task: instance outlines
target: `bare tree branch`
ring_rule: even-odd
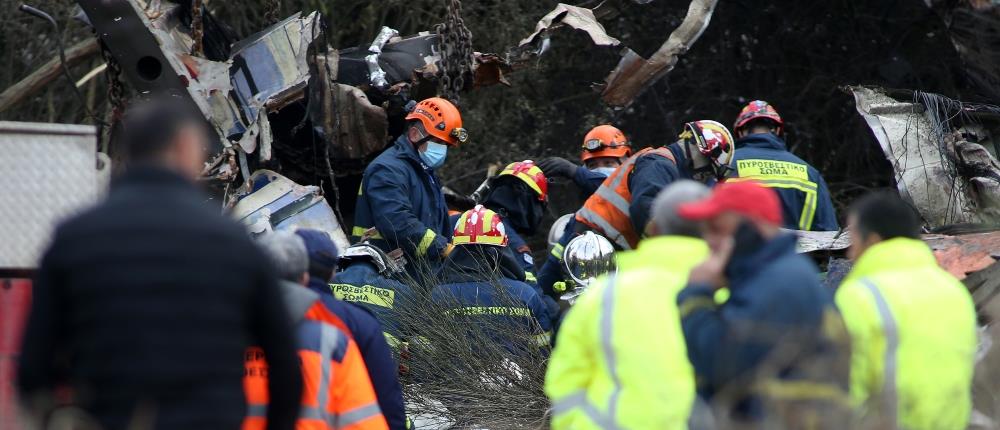
[[[61,72],[61,67],[59,59],[55,57],[23,79],[4,90],[0,95],[0,113],[19,104],[45,87],[59,76]],[[97,38],[89,38],[69,48],[66,53],[66,62],[68,67],[75,66],[99,52],[99,46]]]

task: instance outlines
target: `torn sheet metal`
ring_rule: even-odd
[[[564,25],[587,33],[596,46],[616,46],[620,44],[619,40],[607,34],[605,28],[597,20],[591,9],[559,3],[554,9],[539,20],[533,33],[521,41],[518,46],[535,45],[538,40],[547,38],[551,31]]]
[[[314,12],[303,19],[298,13],[239,43],[233,47],[232,68],[230,72],[236,100],[243,112],[244,117],[252,121],[258,117],[258,113],[270,100],[300,99],[310,74],[306,58],[309,47],[318,35],[319,28],[318,13]]]
[[[901,195],[913,204],[931,229],[959,223],[1000,224],[1000,167],[993,155],[981,142],[971,142],[968,133],[962,134],[962,121],[971,121],[969,107],[938,95],[914,93],[910,101],[897,100],[877,89],[865,87],[851,87],[858,111],[865,120],[895,171],[897,186]]]
[[[924,241],[933,249],[939,263],[943,268],[960,279],[964,279],[967,275],[984,269],[995,263],[1000,257],[1000,231],[982,233],[958,235],[954,236],[940,235],[924,235]]]
[[[384,78],[388,86],[412,81],[416,70],[431,66],[440,60],[440,54],[437,35],[424,32],[417,35],[401,39],[393,37],[381,47],[378,57],[378,69],[385,73]],[[368,49],[349,48],[340,50],[335,75],[338,83],[355,86],[364,89],[372,87],[372,82],[374,78],[371,73],[370,63],[367,59],[371,54],[369,46]]]
[[[320,188],[316,186],[302,186],[273,171],[261,169],[250,175],[249,187],[241,190],[237,197],[237,201],[230,214],[245,224],[251,234],[258,235],[277,230],[300,228],[314,229],[326,232],[341,251],[349,247],[349,242],[334,212],[323,196]]]
[[[831,251],[844,250],[850,246],[850,238],[847,231],[806,231],[782,229],[784,231],[793,233],[798,236],[797,249],[797,253],[807,253],[817,251]]]
[[[347,85],[335,84],[336,98],[338,102],[337,111],[340,127],[334,141],[338,144],[331,148],[331,155],[335,158],[357,160],[363,159],[385,147],[387,138],[386,133],[388,122],[385,110],[372,104],[364,92],[356,87]]]
[[[370,83],[373,87],[383,91],[387,89],[390,85],[387,80],[385,71],[382,70],[378,60],[384,45],[392,38],[398,36],[398,30],[383,26],[373,42],[368,49],[369,54],[365,58],[368,68]]]

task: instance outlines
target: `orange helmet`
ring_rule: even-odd
[[[507,246],[509,240],[500,216],[493,211],[486,208],[482,205],[478,205],[462,214],[455,226],[452,242],[456,245],[489,245],[502,247]]]
[[[468,133],[462,126],[462,121],[460,113],[456,107],[449,101],[438,97],[432,97],[419,102],[405,118],[407,120],[419,120],[430,135],[444,141],[450,146],[455,146],[468,140]]]
[[[765,101],[759,100],[754,100],[748,104],[742,109],[735,122],[733,129],[737,131],[751,121],[758,119],[768,119],[777,124],[777,134],[781,136],[783,129],[783,121],[775,108]]]
[[[590,159],[604,157],[627,157],[631,155],[631,147],[624,134],[616,127],[609,125],[599,125],[590,130],[585,137],[582,145],[583,149],[580,160],[585,162]]]
[[[547,190],[548,182],[541,169],[531,160],[527,160],[519,162],[515,162],[508,165],[500,172],[499,176],[503,176],[508,175],[516,177],[523,181],[533,190],[538,194],[538,201],[545,201],[547,198]]]

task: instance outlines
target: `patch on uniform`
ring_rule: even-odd
[[[524,261],[528,264],[533,266],[533,258],[531,254],[529,253],[526,253],[522,254]]]
[[[349,284],[330,284],[331,290],[336,298],[348,302],[365,303],[376,306],[392,309],[393,305],[395,292],[390,289],[375,287],[371,285],[356,286]]]
[[[808,180],[808,169],[806,165],[797,163],[773,160],[753,159],[745,159],[741,160],[737,160],[737,170],[740,177],[787,177],[804,180]]]

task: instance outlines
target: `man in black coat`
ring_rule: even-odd
[[[126,152],[127,171],[115,180],[106,201],[60,225],[39,269],[18,372],[18,387],[31,412],[44,415],[50,404],[54,387],[71,386],[75,402],[85,409],[106,430],[130,427],[149,429],[239,429],[246,411],[243,387],[243,355],[250,344],[263,347],[270,372],[268,423],[269,429],[293,429],[302,389],[290,319],[284,306],[273,306],[282,299],[269,262],[236,223],[223,218],[194,184],[204,164],[209,133],[202,117],[179,103],[163,100],[132,107],[124,120],[118,147]]]

